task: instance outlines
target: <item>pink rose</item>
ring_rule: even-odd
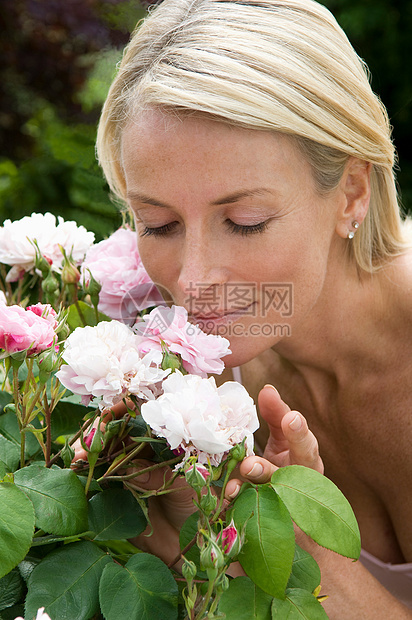
[[[49,321],[45,318],[28,309],[27,310],[17,305],[10,306],[0,305],[0,348],[5,350],[9,354],[27,350],[29,354],[36,354],[52,346],[53,342],[56,337],[53,327]]]
[[[91,247],[87,253],[81,269],[83,277],[86,282],[90,279],[89,270],[101,287],[98,309],[110,317],[128,324],[134,324],[136,316],[141,310],[160,304],[164,304],[164,300],[147,273],[138,254],[136,233],[129,229],[120,228],[107,239]]]
[[[43,318],[49,322],[53,329],[56,329],[58,324],[57,318],[57,314],[53,308],[50,304],[44,304],[38,303],[27,307],[26,310],[29,310],[33,312],[38,316]]]
[[[162,341],[166,344],[171,352],[181,356],[183,367],[188,372],[205,378],[208,373],[219,374],[224,370],[224,364],[221,358],[231,353],[228,340],[218,335],[204,333],[199,327],[188,322],[188,314],[185,308],[178,306],[172,306],[172,308],[160,307],[153,310],[142,319],[135,327],[135,331],[142,336],[143,340],[139,346],[140,350],[145,352],[151,349],[161,350]]]

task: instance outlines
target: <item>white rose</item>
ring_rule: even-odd
[[[199,463],[206,463],[209,459],[212,465],[218,465],[226,454],[232,447],[246,438],[247,454],[253,454],[253,433],[259,426],[256,407],[244,387],[235,382],[229,382],[217,388],[214,378],[208,379],[193,375],[183,375],[177,370],[163,382],[163,394],[155,400],[143,404],[141,410],[142,417],[156,434],[166,438],[172,450],[183,449],[187,457],[192,454],[197,454]]]
[[[100,322],[96,327],[77,328],[66,340],[63,358],[67,365],[62,366],[57,375],[61,383],[75,394],[82,395],[84,404],[88,404],[93,396],[101,398],[100,408],[111,406],[127,395],[132,394],[144,399],[154,398],[157,393],[157,383],[167,376],[170,371],[165,371],[160,368],[162,352],[152,351],[143,356],[138,350],[139,339],[128,326],[117,321]]]
[[[36,254],[35,241],[41,253],[50,263],[55,271],[59,271],[62,265],[63,255],[59,246],[62,246],[68,255],[72,254],[77,265],[82,261],[87,250],[94,243],[94,233],[87,231],[83,226],[79,226],[74,222],[65,222],[60,216],[56,226],[56,217],[50,213],[43,214],[34,213],[30,216],[26,216],[16,221],[6,220],[0,228],[0,263],[12,266],[7,276],[7,281],[17,280],[23,272],[29,272],[34,269]]]

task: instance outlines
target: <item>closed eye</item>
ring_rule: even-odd
[[[173,231],[178,222],[171,222],[167,224],[159,227],[149,228],[151,227],[145,227],[144,231],[140,235],[141,237],[146,236],[165,236]]]
[[[239,225],[228,219],[227,218],[226,223],[229,228],[230,232],[234,234],[239,234],[243,236],[249,235],[257,233],[261,233],[265,231],[268,225],[268,221],[264,221],[256,224],[250,225]]]

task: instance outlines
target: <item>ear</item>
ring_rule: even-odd
[[[367,213],[369,206],[371,190],[370,181],[370,176],[372,164],[367,162],[350,156],[340,183],[340,187],[343,197],[337,214],[336,231],[339,236],[346,239],[350,233],[355,233],[357,228],[361,225]]]

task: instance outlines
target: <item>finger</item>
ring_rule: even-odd
[[[147,471],[147,470],[155,465],[152,461],[141,459],[136,460],[129,466],[127,466],[127,470],[120,472],[128,474],[136,473],[135,477],[131,478],[128,482],[146,490],[157,490],[163,487],[164,484],[171,478],[173,474],[170,468],[166,466]],[[176,480],[174,484],[178,483]]]
[[[161,504],[156,503],[158,498],[150,498],[148,504],[150,522],[144,532],[138,536],[129,541],[141,550],[155,555],[161,558],[167,564],[171,563],[178,555],[180,550],[179,539],[179,532],[166,518]],[[178,569],[181,564],[181,561],[173,568]]]
[[[178,476],[171,485],[167,487],[167,490],[173,489],[175,491],[165,494],[161,494],[151,498],[155,507],[161,511],[162,517],[166,519],[175,528],[180,529],[186,519],[196,510],[193,500],[196,495],[194,491],[187,483],[184,477]],[[141,475],[127,481],[127,486],[140,490],[153,491],[161,490],[166,482],[174,475],[169,467],[165,467],[147,472],[144,470],[153,465],[152,462],[139,459],[138,466],[127,470],[127,473],[142,471]]]
[[[264,458],[256,456],[251,456],[244,459],[240,465],[239,472],[241,476],[241,479],[233,478],[228,482],[225,490],[225,498],[230,501],[234,499],[238,494],[242,485],[243,481],[250,482],[253,484],[262,484],[270,481],[272,475],[278,468],[270,462]]]
[[[290,407],[283,401],[275,387],[271,385],[265,385],[263,389],[259,392],[258,401],[259,411],[262,417],[267,423],[269,428],[271,440],[273,448],[276,452],[281,452],[287,448],[286,442],[282,427],[282,420],[285,414],[290,411]]]
[[[309,430],[307,422],[303,415],[296,411],[290,411],[282,418],[282,428],[284,435],[288,442],[289,446],[289,458],[290,464],[295,464],[302,465],[323,473],[324,469],[322,461],[319,454],[319,446],[317,440],[311,431]]]

